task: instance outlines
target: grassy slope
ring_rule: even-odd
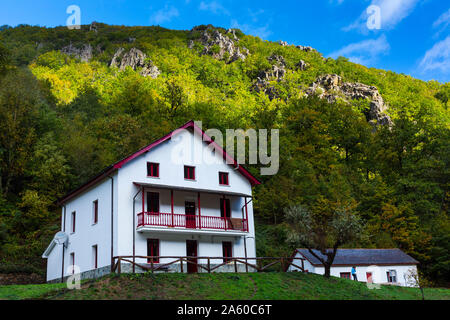
[[[229,300],[234,299],[331,299],[362,300],[385,299],[421,299],[420,291],[416,289],[391,286],[383,286],[378,290],[369,290],[364,283],[359,283],[349,280],[336,278],[326,279],[321,276],[313,274],[291,273],[251,273],[247,274],[198,274],[192,275],[182,274],[134,275],[108,276],[97,281],[90,281],[83,284],[81,290],[59,290],[65,284],[49,285],[8,286],[0,287],[0,299],[20,299],[35,298],[58,299],[190,299],[196,300],[207,299]],[[425,299],[441,299],[450,300],[450,289],[425,289]]]

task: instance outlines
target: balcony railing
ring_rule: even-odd
[[[138,222],[137,227],[148,226],[175,227],[174,228],[202,229],[243,231],[244,232],[248,231],[248,224],[246,219],[222,217],[213,216],[177,214],[167,213],[142,212],[138,214]]]

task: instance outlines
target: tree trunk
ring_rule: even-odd
[[[324,275],[326,278],[330,278],[330,273],[331,265],[327,264],[324,264],[325,271]]]

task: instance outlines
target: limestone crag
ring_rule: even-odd
[[[119,48],[114,55],[110,63],[110,67],[117,67],[121,71],[125,70],[126,67],[130,66],[133,70],[137,70],[137,68],[142,68],[140,74],[145,77],[149,76],[152,78],[157,78],[160,73],[161,73],[157,66],[155,66],[151,60],[147,60],[147,55],[140,50],[136,48],[132,48],[126,53],[124,48]]]
[[[360,83],[343,82],[341,77],[335,74],[329,74],[318,77],[316,80],[306,91],[307,95],[315,94],[331,103],[336,101],[338,97],[348,100],[368,99],[370,102],[370,108],[366,113],[366,117],[368,121],[374,124],[392,126],[392,121],[388,115],[384,113],[388,108],[378,90],[375,86],[370,86]]]
[[[74,45],[70,44],[69,45],[62,48],[61,51],[62,53],[76,58],[81,60],[83,62],[88,62],[92,59],[93,55],[93,50],[91,45],[89,44],[85,44],[80,48],[74,46]]]
[[[249,50],[245,48],[241,49],[237,44],[239,40],[236,34],[234,29],[228,29],[224,35],[216,29],[209,27],[204,29],[199,40],[203,47],[202,54],[206,55],[210,55],[214,58],[220,60],[225,60],[228,64],[238,60],[245,60],[249,54]],[[190,40],[188,46],[191,50],[195,44],[193,40]],[[198,31],[199,29],[193,27],[192,31]]]

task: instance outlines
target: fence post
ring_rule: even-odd
[[[150,258],[151,262],[151,272],[154,273],[154,269],[153,265],[154,267],[153,262],[153,255],[151,259]]]
[[[248,273],[248,260],[246,256],[245,259],[246,265],[245,263],[246,269],[246,273]]]
[[[238,272],[237,267],[237,261],[238,260],[234,259],[234,265],[235,273],[237,273]]]
[[[183,268],[183,258],[180,258],[180,263],[181,273],[184,273]]]
[[[207,263],[208,269],[208,273],[211,273],[210,258],[209,256],[208,259]]]
[[[121,274],[121,259],[119,256],[118,261],[118,273]]]

